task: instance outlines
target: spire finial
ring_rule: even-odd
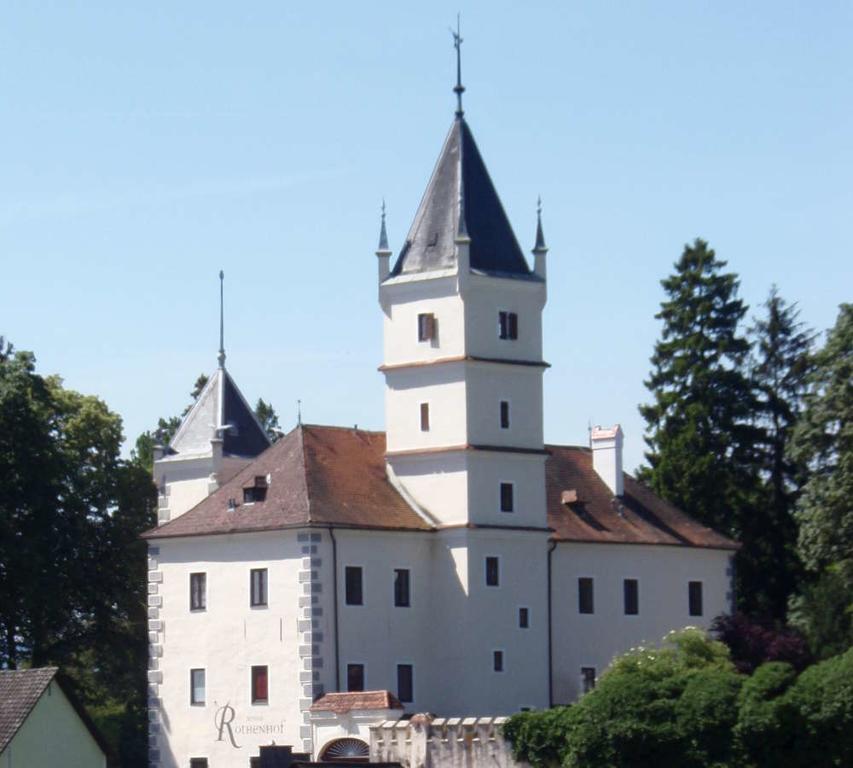
[[[220,340],[218,356],[218,364],[220,368],[224,368],[225,360],[226,358],[224,346],[224,271],[220,270],[219,274],[220,284]]]
[[[389,251],[387,232],[386,227],[386,205],[383,197],[381,209],[381,225],[378,249],[377,252],[381,253]]]
[[[297,425],[302,427],[302,418],[301,403],[301,399],[297,399]]]
[[[547,251],[547,247],[545,241],[542,224],[542,203],[541,196],[539,196],[537,202],[537,225],[534,252],[543,252]]]
[[[457,65],[457,83],[453,90],[456,94],[457,98],[457,109],[455,114],[457,119],[461,119],[464,115],[462,104],[462,95],[466,88],[462,85],[461,70],[461,45],[463,41],[461,37],[460,18],[460,14],[457,14],[457,30],[451,30],[454,40],[454,46],[456,51]]]

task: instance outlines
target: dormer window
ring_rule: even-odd
[[[498,321],[498,335],[501,340],[516,340],[518,337],[518,317],[516,312],[500,311]]]
[[[245,504],[265,501],[267,493],[268,485],[266,476],[255,476],[252,486],[244,487],[243,492],[243,503]]]
[[[436,339],[436,332],[437,322],[434,314],[430,313],[422,313],[418,315],[418,341],[430,341]]]

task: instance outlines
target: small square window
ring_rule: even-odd
[[[347,605],[363,605],[363,585],[362,568],[355,566],[347,566],[345,569],[345,601]]]
[[[190,669],[190,703],[193,705],[204,705],[206,702],[206,676],[205,669]]]
[[[485,581],[487,586],[495,587],[499,586],[499,582],[500,578],[499,573],[499,558],[494,556],[489,556],[485,558]]]
[[[596,683],[596,667],[581,667],[581,687],[583,693],[587,693],[595,687]]]
[[[410,664],[397,664],[397,695],[400,702],[405,703],[410,703],[414,700],[413,691],[413,666]]]
[[[251,666],[251,695],[253,704],[268,703],[269,698],[268,693],[268,666]]]
[[[420,427],[421,431],[426,432],[430,430],[430,410],[429,403],[420,403]]]
[[[500,425],[501,429],[509,429],[510,425],[510,405],[508,401],[500,401]]]
[[[365,685],[364,664],[347,664],[347,691],[352,692],[365,691]]]
[[[206,573],[190,573],[190,609],[194,611],[201,611],[206,609]]]
[[[582,577],[578,579],[578,609],[580,614],[594,614],[594,592],[593,579],[588,577]]]
[[[250,591],[251,589],[250,604],[253,607],[260,607],[267,606],[268,602],[267,587],[267,579],[268,571],[265,569],[251,569],[250,574]]]
[[[190,768],[208,768],[208,758],[190,758],[189,764]]]
[[[514,487],[512,483],[502,482],[500,485],[500,510],[503,512],[514,512]]]
[[[252,486],[254,487],[248,487],[243,489],[243,503],[246,504],[266,501],[267,488],[265,487]]]
[[[623,583],[624,601],[624,611],[625,615],[638,615],[638,581],[635,579],[625,579]]]
[[[394,603],[395,607],[410,607],[410,573],[408,569],[394,569]]]
[[[690,581],[688,586],[689,598],[689,616],[703,616],[703,583],[700,581]]]
[[[436,336],[436,327],[437,325],[435,316],[431,313],[422,313],[418,315],[418,341],[426,341],[434,339]]]
[[[496,672],[504,672],[504,655],[503,651],[499,650],[495,650],[493,653],[493,670]]]
[[[505,311],[500,311],[498,319],[498,335],[501,340],[516,340],[518,337],[518,318],[517,313]]]
[[[525,629],[529,628],[529,609],[526,607],[520,607],[519,610],[519,628]]]

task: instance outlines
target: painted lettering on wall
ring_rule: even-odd
[[[227,741],[235,748],[239,749],[243,747],[236,742],[236,735],[254,736],[259,735],[284,735],[285,724],[284,720],[275,723],[253,722],[262,719],[257,717],[249,717],[246,722],[236,720],[236,710],[227,702],[215,710],[214,719],[216,734],[216,741]]]

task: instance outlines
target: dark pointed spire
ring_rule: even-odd
[[[218,356],[218,362],[219,368],[224,368],[226,356],[224,346],[224,271],[220,270],[219,274],[220,282],[220,340]]]
[[[537,201],[537,223],[535,245],[533,251],[534,253],[539,252],[544,252],[548,250],[545,240],[543,230],[541,213],[542,215],[542,206],[541,195]]]
[[[381,209],[381,224],[378,249],[377,250],[378,253],[390,252],[388,241],[386,226],[386,206],[384,198],[383,199]]]
[[[457,109],[455,114],[457,119],[461,119],[464,115],[462,104],[462,95],[466,89],[462,86],[461,69],[461,45],[463,41],[461,37],[460,22],[460,14],[457,14],[457,27],[456,31],[451,30],[454,40],[454,46],[456,51],[457,65],[457,82],[453,90],[457,97]]]

